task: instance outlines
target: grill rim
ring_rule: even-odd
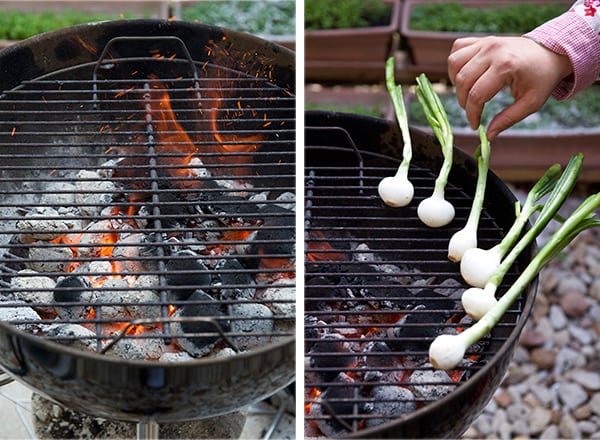
[[[493,391],[498,387],[511,360],[515,346],[533,308],[540,278],[536,278],[526,289],[527,295],[522,302],[522,310],[518,320],[501,346],[486,362],[484,366],[479,369],[450,393],[440,399],[414,411],[396,418],[392,422],[343,434],[348,438],[429,438],[436,435],[454,439],[465,431],[493,396]],[[349,132],[353,141],[358,136],[354,134],[375,131],[384,145],[384,151],[378,150],[373,153],[393,157],[394,152],[401,156],[399,148],[391,152],[392,147],[388,144],[400,143],[401,135],[397,125],[390,121],[374,117],[343,112],[334,112],[308,109],[305,113],[305,131],[313,127],[322,128],[341,127]],[[503,198],[514,203],[517,199],[507,186],[494,172],[490,171],[488,186],[500,191],[498,198]],[[474,160],[459,147],[455,147],[453,169],[477,169]],[[439,145],[433,135],[411,125],[410,130],[414,149],[420,148],[423,142]],[[453,425],[433,427],[436,422],[455,421],[458,417],[462,426]],[[473,407],[474,394],[484,395],[486,391],[490,392],[488,398],[480,401]],[[535,244],[530,247],[530,258],[536,253]],[[304,186],[309,176],[304,172]],[[305,149],[311,147],[308,140],[305,144]],[[465,168],[466,163],[471,163],[470,168]],[[344,151],[350,151],[351,147],[347,146]],[[305,170],[310,168],[306,165]]]

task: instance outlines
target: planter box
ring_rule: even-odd
[[[414,72],[424,72],[434,76],[438,75],[447,76],[447,58],[450,53],[454,40],[467,36],[488,35],[483,33],[477,34],[466,32],[434,32],[415,30],[410,29],[410,17],[415,6],[430,3],[449,3],[449,0],[405,0],[400,25],[401,36],[405,39],[409,53],[411,61],[407,68]],[[506,0],[493,1],[473,0],[463,0],[459,2],[469,7],[478,8],[505,6],[517,3],[556,3],[565,4],[565,12],[572,2],[568,0],[530,0],[526,1]]]
[[[330,80],[340,82],[359,81],[370,82],[383,80],[385,76],[385,62],[397,47],[402,1],[398,0],[384,0],[392,6],[390,21],[386,26],[377,26],[360,28],[305,31],[305,75],[307,80]]]

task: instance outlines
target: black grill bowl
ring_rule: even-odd
[[[187,119],[187,123],[201,123],[188,117],[198,80],[191,74],[207,67],[221,73],[197,88],[205,94],[207,85],[231,77],[272,92],[277,97],[261,100],[258,92],[231,101],[235,112],[247,114],[256,101],[261,103],[260,116],[247,119],[272,118],[271,132],[264,134],[268,141],[252,163],[257,171],[252,174],[260,188],[294,191],[294,131],[295,55],[288,49],[250,35],[213,26],[167,20],[121,20],[75,26],[33,37],[0,52],[0,125],[10,132],[10,125],[23,132],[18,141],[4,135],[0,147],[4,160],[0,168],[0,190],[5,194],[24,194],[12,208],[27,203],[24,197],[44,193],[44,185],[33,191],[23,189],[22,182],[50,176],[49,171],[56,168],[67,177],[72,170],[95,169],[105,161],[103,150],[112,145],[130,145],[138,142],[136,130],[147,127],[142,111],[141,123],[103,137],[100,127],[129,120],[133,109],[140,107],[140,100],[127,100],[112,110],[107,96],[114,96],[115,85],[138,90],[149,82],[167,78],[178,119]],[[273,394],[291,383],[295,376],[295,339],[292,330],[283,330],[264,345],[221,358],[207,357],[181,362],[127,360],[65,346],[43,336],[24,332],[10,322],[0,322],[0,367],[36,391],[70,408],[101,417],[137,422],[145,418],[166,422],[209,417],[230,412]],[[8,293],[13,269],[3,254],[1,290]],[[8,246],[10,226],[0,225],[4,245]],[[295,238],[289,236],[287,245],[273,253],[289,253]],[[57,145],[69,147],[73,153],[55,153]],[[119,66],[136,67],[128,73],[119,71]],[[132,38],[109,45],[114,38]],[[273,227],[276,233],[287,226],[278,224]],[[166,310],[164,289],[160,305]],[[245,92],[241,85],[236,94],[241,97]],[[166,228],[155,236],[168,235]],[[3,215],[4,220],[19,214]],[[158,317],[155,323],[168,322]],[[113,73],[119,77],[105,79]],[[294,227],[287,227],[292,236]]]
[[[416,216],[416,208],[420,200],[430,195],[442,161],[441,151],[436,138],[424,132],[411,128],[413,155],[409,177],[415,185],[415,198],[408,207],[392,208],[383,205],[377,194],[377,185],[380,179],[394,174],[402,158],[402,139],[397,123],[361,115],[316,111],[307,111],[305,119],[305,220],[307,237],[327,238],[336,250],[310,243],[314,238],[308,238],[305,247],[323,253],[321,259],[305,256],[305,316],[317,309],[326,318],[336,313],[319,305],[328,302],[347,312],[345,322],[352,322],[353,316],[380,312],[354,311],[351,304],[361,301],[362,292],[366,291],[379,302],[389,299],[386,295],[399,287],[388,281],[371,281],[372,274],[353,258],[336,279],[357,280],[362,278],[361,285],[353,290],[353,295],[331,297],[332,286],[325,282],[330,267],[327,252],[353,254],[352,243],[364,243],[384,261],[396,265],[406,264],[419,270],[422,278],[452,279],[456,282],[454,293],[460,294],[467,286],[461,278],[456,264],[447,260],[447,243],[452,234],[463,226],[469,211],[477,177],[476,162],[457,148],[445,196],[455,205],[457,216],[448,227],[433,230],[422,225]],[[484,408],[503,379],[521,332],[533,305],[537,284],[537,279],[525,291],[490,334],[488,345],[477,362],[465,367],[466,374],[450,393],[436,400],[427,401],[412,412],[397,417],[380,415],[385,421],[376,426],[366,427],[359,423],[362,405],[368,398],[356,391],[358,398],[346,397],[344,415],[348,421],[343,436],[353,438],[456,438],[464,432]],[[505,183],[490,172],[480,228],[479,246],[486,249],[499,241],[513,223],[515,197]],[[324,390],[330,385],[332,376],[318,375],[320,367],[308,364],[304,394],[309,397],[313,388]],[[532,258],[536,249],[533,245],[523,253],[498,290],[505,291]],[[310,321],[305,326],[305,356],[310,357],[310,346],[319,340],[317,325]],[[427,335],[418,349],[392,349],[391,355],[425,355],[433,335]],[[369,368],[367,362],[347,370],[359,385],[369,387],[377,383],[360,378]],[[305,414],[307,425],[327,418],[336,421],[327,408],[322,415]],[[353,289],[350,280],[338,286],[337,292]],[[327,331],[345,323],[327,322]],[[411,386],[401,380],[390,385]],[[306,403],[318,402],[318,398],[307,397]],[[328,367],[337,373],[345,368]],[[386,336],[373,338],[386,343]],[[367,320],[365,326],[379,326]],[[353,264],[360,268],[352,275]],[[309,280],[317,272],[321,278]],[[398,371],[413,368],[397,366]],[[361,345],[363,339],[354,337]]]

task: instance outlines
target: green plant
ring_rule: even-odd
[[[498,34],[502,33],[515,34],[522,34],[531,30],[541,24],[565,12],[568,6],[560,3],[534,4],[524,2],[500,6],[492,6],[484,8],[463,5],[457,2],[450,2],[446,3],[433,3],[416,5],[412,10],[410,18],[410,30],[449,32],[465,32]]]
[[[577,128],[592,128],[600,126],[600,87],[595,86],[584,90],[567,101],[560,102],[553,99],[548,100],[540,110],[515,125],[511,130],[527,129],[531,130],[538,129],[556,129],[567,130]],[[440,98],[451,122],[453,128],[465,128],[469,126],[465,116],[464,110],[460,107],[454,94],[442,94]],[[482,124],[487,125],[493,116],[511,103],[513,99],[509,91],[504,89],[485,105],[482,116]],[[408,107],[410,123],[414,125],[426,126],[428,122],[417,100],[412,98],[408,103]]]
[[[391,13],[391,7],[382,0],[305,0],[305,30],[334,29],[364,27],[383,25]]]
[[[294,0],[263,1],[259,2],[247,0],[232,0],[230,1],[207,1],[192,3],[182,8],[182,18],[187,21],[196,21],[258,35],[269,35],[274,36],[295,34],[295,4]]]
[[[19,40],[27,38],[37,34],[78,24],[92,22],[114,19],[125,18],[130,18],[125,14],[92,14],[81,11],[70,10],[66,10],[58,12],[47,11],[34,13],[35,12],[12,11],[3,11],[0,15],[0,39],[13,40]]]

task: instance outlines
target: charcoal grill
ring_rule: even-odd
[[[0,193],[0,312],[5,318],[0,321],[0,367],[39,393],[75,410],[110,419],[141,422],[149,431],[155,423],[209,417],[230,412],[275,393],[294,379],[294,259],[294,52],[251,35],[200,24],[158,20],[120,20],[78,26],[36,36],[0,53]],[[163,347],[149,355],[138,347],[151,343]],[[56,331],[56,323],[77,327],[78,331]],[[180,362],[164,360],[165,351],[182,358]]]
[[[320,436],[362,438],[457,438],[483,409],[502,379],[534,299],[536,283],[532,283],[482,343],[467,352],[468,360],[448,374],[437,372],[427,362],[428,345],[438,333],[456,331],[468,324],[460,310],[460,294],[467,287],[460,277],[458,266],[447,259],[447,246],[451,235],[463,227],[469,212],[477,175],[476,162],[457,149],[445,197],[456,207],[456,219],[445,228],[431,229],[421,224],[416,213],[419,201],[430,196],[442,159],[439,145],[433,137],[416,129],[410,129],[414,151],[409,177],[415,186],[415,198],[408,207],[392,208],[383,205],[377,194],[377,184],[384,177],[394,175],[402,157],[402,138],[396,124],[383,120],[351,114],[312,111],[306,114],[305,183],[305,437]],[[490,173],[480,227],[480,247],[488,248],[496,244],[514,221],[514,196],[502,181]],[[511,270],[500,289],[505,290],[531,258],[535,249],[529,248]]]

